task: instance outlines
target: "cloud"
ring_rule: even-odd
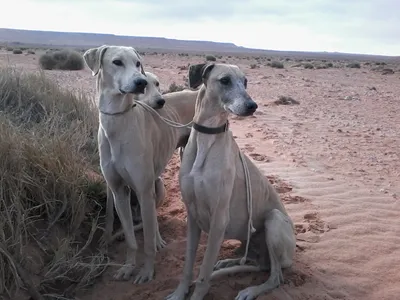
[[[0,20],[0,27],[65,31],[98,32],[128,35],[151,36],[161,36],[180,39],[191,39],[230,42],[243,46],[267,49],[317,51],[335,51],[361,53],[400,55],[400,19],[397,12],[400,11],[400,2],[396,0],[334,0],[269,0],[249,0],[245,1],[233,0],[226,2],[211,0],[196,1],[178,0],[147,0],[146,2],[137,0],[84,0],[23,0],[19,1],[7,1],[7,11],[23,11],[25,15],[3,14]]]

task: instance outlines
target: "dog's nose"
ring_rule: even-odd
[[[134,80],[134,88],[133,93],[144,93],[145,87],[146,87],[148,83],[147,80],[140,78]]]
[[[159,107],[163,107],[165,103],[165,100],[162,98],[161,98],[156,101],[156,102]]]
[[[246,106],[249,111],[255,111],[258,107],[258,106],[254,101],[251,101],[247,102]]]

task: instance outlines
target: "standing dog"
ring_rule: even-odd
[[[128,280],[135,270],[136,262],[137,244],[134,231],[130,201],[130,189],[134,190],[140,205],[144,236],[144,265],[136,276],[134,282],[141,283],[151,280],[154,276],[154,268],[156,249],[165,245],[159,232],[156,210],[156,199],[157,181],[180,141],[187,139],[187,128],[173,128],[167,125],[156,115],[147,111],[135,101],[144,92],[148,82],[145,75],[140,56],[134,48],[118,46],[103,46],[87,50],[84,54],[84,59],[94,76],[97,76],[96,85],[99,113],[99,125],[98,138],[101,170],[113,197],[116,210],[122,225],[126,242],[128,247],[124,266],[120,268],[113,277],[118,280]],[[180,122],[181,110],[188,110],[175,105],[176,110],[171,106],[165,105],[157,111],[161,116],[176,122]],[[189,121],[194,117],[188,116]]]
[[[250,300],[277,287],[283,282],[282,269],[291,266],[295,249],[295,238],[293,224],[275,190],[266,178],[252,162],[252,161],[242,154],[231,133],[228,129],[228,115],[249,116],[256,111],[257,105],[246,92],[247,81],[244,74],[237,66],[221,64],[209,64],[202,67],[199,85],[203,82],[197,100],[193,127],[183,155],[179,178],[182,197],[187,210],[187,243],[183,276],[179,285],[175,291],[165,298],[169,300],[184,300],[193,278],[193,268],[201,231],[208,232],[207,247],[191,300],[202,300],[209,291],[210,281],[217,273],[224,274],[255,270],[270,270],[270,277],[266,282],[258,286],[249,287],[239,292],[236,300]],[[250,243],[250,252],[256,252],[255,256],[245,260],[248,265],[241,265],[241,259],[229,259],[216,262],[223,239],[235,239]],[[245,159],[251,187],[247,192],[246,172],[241,158]],[[252,194],[251,208],[247,204],[246,197],[249,190]],[[249,229],[253,226],[256,231],[251,235]],[[198,84],[191,79],[193,85]]]

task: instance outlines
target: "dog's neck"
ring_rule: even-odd
[[[196,101],[195,116],[194,114],[193,122],[200,125],[204,127],[214,128],[218,128],[224,126],[228,121],[228,113],[222,108],[220,106],[217,99],[212,99],[209,94],[208,96],[204,85],[200,90]]]

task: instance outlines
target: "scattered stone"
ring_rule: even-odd
[[[291,97],[285,96],[280,96],[278,100],[277,100],[273,102],[277,105],[299,105],[300,103],[299,101],[295,100]]]

